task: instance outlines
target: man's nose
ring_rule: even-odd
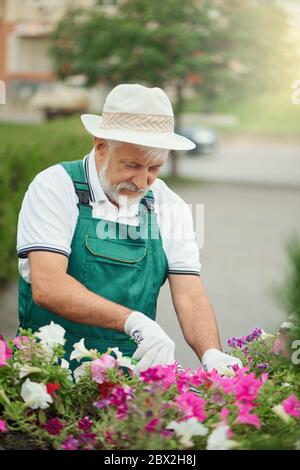
[[[141,190],[145,188],[151,184],[151,176],[146,169],[145,171],[141,172],[132,179],[132,182],[137,186],[139,190]]]

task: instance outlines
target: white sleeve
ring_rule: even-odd
[[[163,183],[160,182],[160,205],[158,211],[158,221],[162,238],[163,246],[168,262],[168,268],[169,274],[183,274],[200,275],[201,267],[199,253],[199,248],[196,239],[194,228],[192,213],[189,206],[182,199]]]
[[[17,240],[17,251],[19,258],[26,258],[29,251],[51,251],[63,254],[69,256],[71,249],[71,244],[78,215],[78,209],[76,203],[77,197],[70,177],[61,165],[55,165],[43,171],[37,175],[30,185],[24,197],[18,221]]]

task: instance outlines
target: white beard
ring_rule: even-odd
[[[109,164],[110,157],[107,157],[103,165],[98,174],[99,180],[103,190],[110,200],[114,201],[120,206],[128,208],[138,203],[147,192],[150,187],[146,187],[143,191],[139,191],[135,197],[131,197],[120,194],[120,190],[124,189],[135,192],[136,186],[132,183],[121,183],[114,185],[110,184],[107,178],[107,171]]]

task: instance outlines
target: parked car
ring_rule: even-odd
[[[89,108],[90,97],[87,89],[82,86],[82,80],[76,76],[77,77],[71,77],[63,82],[51,82],[42,87],[35,93],[30,102],[30,106],[33,108],[43,112],[46,119],[51,119],[55,117],[70,115],[76,113],[87,112]]]
[[[176,132],[193,141],[196,145],[194,149],[187,151],[187,154],[192,155],[205,155],[214,153],[216,151],[218,143],[218,137],[217,132],[213,129],[209,127],[201,126],[181,126],[175,130]]]

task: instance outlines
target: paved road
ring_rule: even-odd
[[[253,326],[260,326],[267,331],[273,331],[285,317],[285,313],[275,304],[271,292],[272,286],[283,279],[287,268],[284,244],[291,233],[296,232],[300,233],[300,190],[246,185],[207,184],[197,187],[177,190],[187,202],[192,204],[205,203],[205,236],[203,249],[201,250],[202,274],[203,281],[217,314],[223,345],[229,336],[246,334]],[[197,367],[199,363],[194,353],[187,345],[182,336],[169,294],[168,283],[162,289],[158,304],[158,321],[177,342],[177,357],[185,367]],[[0,318],[1,330],[6,334],[13,334],[17,325],[16,312],[16,285],[8,292],[0,294]]]
[[[179,160],[179,164],[180,174],[202,178],[206,180],[225,182],[259,183],[260,184],[282,186],[296,186],[300,187],[300,142],[290,143],[279,143],[264,141],[257,142],[252,142],[248,140],[228,140],[228,137],[226,141],[221,141],[218,150],[214,155],[204,156],[184,157]]]
[[[289,236],[296,232],[300,234],[300,189],[285,189],[244,185],[207,184],[196,189],[185,189],[180,192],[186,201],[193,204],[204,203],[205,209],[204,245],[201,251],[202,273],[203,281],[215,309],[219,324],[223,345],[229,336],[246,334],[255,325],[271,332],[279,325],[286,315],[274,301],[272,291],[274,285],[280,283],[284,277],[288,267],[284,245]],[[195,355],[185,343],[173,310],[168,289],[165,285],[160,294],[158,320],[177,341],[178,357],[186,367],[197,367],[198,362]]]

